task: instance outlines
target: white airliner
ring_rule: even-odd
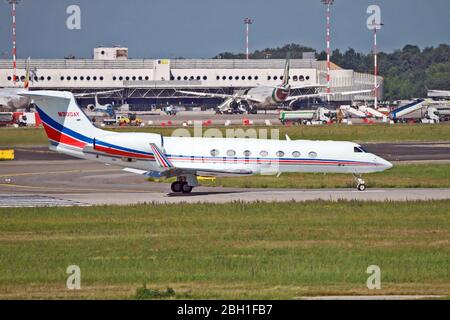
[[[219,112],[224,112],[228,110],[236,111],[247,110],[249,113],[258,109],[273,106],[278,106],[284,103],[290,103],[290,107],[296,101],[312,98],[324,97],[328,95],[351,95],[371,93],[373,90],[365,90],[342,92],[324,93],[320,93],[292,96],[290,94],[293,89],[317,88],[321,86],[314,85],[292,86],[290,83],[290,60],[287,58],[281,85],[275,86],[261,85],[248,89],[241,94],[239,93],[233,95],[209,93],[190,91],[177,90],[177,92],[185,94],[206,97],[220,98],[226,100],[218,108]]]
[[[151,133],[119,133],[102,130],[94,126],[78,106],[72,92],[34,91],[22,94],[33,99],[35,103],[46,132],[50,141],[50,149],[64,154],[123,167],[127,171],[151,177],[178,177],[171,187],[173,192],[190,193],[194,187],[198,186],[197,176],[251,176],[260,174],[294,172],[344,173],[356,175],[359,191],[365,190],[365,184],[360,175],[364,173],[380,172],[392,167],[391,163],[373,154],[366,152],[360,145],[349,142],[317,141],[291,141],[252,139],[179,137],[167,137]]]
[[[103,113],[109,116],[113,117],[115,114],[114,105],[109,103],[104,105],[100,104],[98,100],[98,95],[116,93],[114,92],[119,92],[124,91],[120,89],[118,90],[113,90],[97,92],[84,93],[80,94],[76,94],[74,95],[76,98],[81,97],[90,96],[94,95],[95,103],[96,104],[90,104],[87,106],[87,110],[92,112],[96,112]]]
[[[13,111],[19,109],[24,109],[28,107],[32,102],[30,98],[25,96],[21,96],[20,93],[26,92],[29,88],[30,74],[30,58],[28,58],[26,65],[26,75],[24,80],[20,87],[0,88],[0,107],[8,110],[9,111]]]

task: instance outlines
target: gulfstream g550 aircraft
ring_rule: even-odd
[[[383,171],[392,167],[391,163],[373,154],[367,152],[357,144],[349,142],[317,141],[290,141],[251,139],[179,137],[165,137],[158,134],[146,133],[120,133],[107,131],[96,128],[78,106],[72,93],[51,91],[36,91],[23,93],[34,100],[48,136],[51,150],[81,158],[124,167],[127,171],[153,177],[178,177],[171,187],[173,192],[190,193],[194,187],[198,186],[197,176],[250,176],[269,173],[300,172],[346,173],[355,175]],[[364,182],[360,176],[357,179],[359,191],[365,190]]]

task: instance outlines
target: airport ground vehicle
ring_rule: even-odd
[[[49,139],[51,150],[81,158],[124,167],[126,171],[154,178],[178,178],[171,186],[173,192],[190,193],[198,184],[197,176],[213,177],[218,176],[251,176],[263,174],[278,174],[289,172],[346,173],[355,175],[358,190],[362,191],[366,189],[365,183],[360,174],[384,171],[393,167],[391,163],[367,151],[358,144],[350,142],[322,141],[305,141],[223,138],[183,137],[169,137],[151,133],[130,133],[105,131],[94,126],[80,109],[72,93],[56,91],[33,91],[25,94],[36,102],[38,111]]]
[[[129,123],[129,121],[130,121],[128,117],[124,115],[116,115],[112,118],[107,118],[103,119],[103,123],[106,125],[121,125]]]
[[[406,123],[410,122],[421,123],[438,123],[443,120],[437,108],[431,105],[427,105],[425,99],[419,99],[412,102],[406,104],[396,109],[391,112],[390,117],[395,123]]]
[[[12,112],[0,112],[0,126],[5,126],[10,125],[14,123],[14,117]]]
[[[315,110],[306,110],[288,111],[284,111],[280,112],[279,119],[284,126],[288,123],[299,124],[324,124],[328,123],[332,121],[331,111],[328,108],[320,107]]]
[[[128,115],[117,115],[113,118],[108,118],[103,120],[104,125],[110,125],[129,126],[140,126],[142,122],[140,118],[139,119],[135,113],[128,113]]]
[[[30,126],[39,126],[41,123],[37,112],[0,112],[0,126],[14,125],[18,125],[19,127]]]

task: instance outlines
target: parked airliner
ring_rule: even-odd
[[[222,104],[218,106],[218,112],[224,112],[230,110],[241,113],[246,110],[250,113],[256,113],[257,109],[274,106],[278,106],[284,103],[289,103],[291,107],[294,102],[311,98],[316,98],[325,97],[329,95],[351,95],[372,93],[372,90],[364,90],[343,92],[323,93],[319,93],[300,95],[295,96],[291,95],[292,90],[297,89],[318,88],[318,85],[308,85],[292,86],[290,83],[290,60],[287,58],[281,84],[276,86],[260,85],[246,90],[242,93],[237,93],[233,95],[209,93],[192,91],[177,90],[178,93],[197,96],[206,97],[220,98],[225,100]]]
[[[31,103],[31,99],[25,96],[21,96],[20,93],[28,91],[30,80],[30,58],[28,58],[26,64],[26,74],[25,78],[22,83],[18,87],[4,88],[0,88],[0,108],[6,109],[9,111],[14,111],[18,109],[24,109],[28,107]]]
[[[360,145],[350,142],[318,141],[305,141],[220,138],[168,137],[151,133],[121,133],[102,130],[94,126],[78,106],[72,93],[53,91],[33,91],[22,94],[33,99],[50,142],[50,150],[85,159],[93,160],[123,167],[127,171],[151,177],[176,177],[177,181],[171,185],[172,192],[189,193],[198,185],[197,176],[251,176],[260,174],[294,172],[344,173],[356,175],[359,191],[365,190],[365,184],[360,175],[364,173],[380,172],[392,167],[391,163],[373,154],[367,152]]]

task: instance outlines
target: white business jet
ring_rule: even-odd
[[[392,167],[391,163],[373,154],[369,153],[359,145],[351,142],[317,141],[305,141],[220,138],[168,137],[151,133],[121,133],[102,130],[94,126],[78,106],[72,93],[53,91],[34,91],[21,94],[33,98],[49,139],[51,150],[81,158],[124,167],[127,171],[151,177],[162,178],[176,177],[177,181],[171,185],[172,192],[189,193],[198,185],[197,176],[250,176],[271,173],[278,174],[290,172],[335,173],[353,174],[357,180],[358,190],[363,191],[366,187],[360,175],[365,173],[380,172]]]

